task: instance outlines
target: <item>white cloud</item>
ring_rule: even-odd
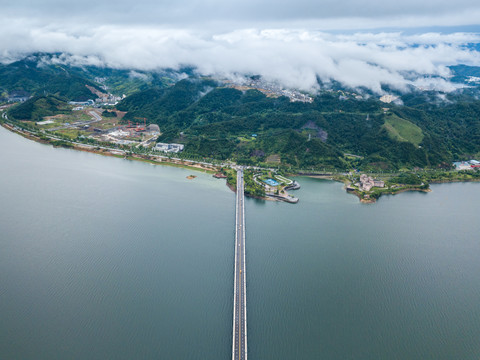
[[[200,73],[227,76],[240,73],[249,74],[260,74],[269,80],[281,83],[285,86],[314,91],[317,86],[317,77],[326,82],[335,80],[352,87],[365,87],[380,93],[383,84],[404,91],[411,85],[448,90],[454,88],[445,78],[451,76],[447,66],[460,63],[480,66],[479,52],[464,47],[468,43],[480,43],[480,35],[468,33],[404,35],[400,32],[360,33],[338,35],[318,31],[279,29],[246,29],[220,33],[202,32],[184,29],[165,29],[154,26],[92,26],[85,29],[81,26],[39,25],[34,21],[18,20],[0,23],[0,31],[3,35],[0,39],[0,60],[9,61],[15,57],[34,52],[62,52],[73,54],[67,58],[63,56],[56,60],[81,65],[106,66],[136,70],[176,69],[186,65],[195,66]]]

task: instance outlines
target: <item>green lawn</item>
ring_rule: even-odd
[[[238,137],[238,141],[239,140],[242,142],[250,142],[256,139],[254,138],[245,136],[242,136]]]
[[[58,133],[65,135],[72,139],[75,139],[80,133],[80,131],[75,129],[65,129],[63,130],[59,130]]]
[[[400,141],[409,142],[417,146],[423,141],[424,135],[421,129],[416,125],[409,121],[403,119],[393,114],[389,114],[386,119],[384,126],[388,132],[391,138]]]

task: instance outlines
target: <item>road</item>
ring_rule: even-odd
[[[64,125],[49,129],[49,131],[55,131],[63,129],[76,128],[80,127],[101,121],[103,119],[102,118],[96,111],[92,110],[88,112],[92,117],[93,118],[89,121],[81,121],[66,125],[67,124]]]
[[[245,260],[245,229],[244,206],[244,191],[243,168],[238,168],[237,173],[236,211],[236,225],[235,248],[234,297],[233,332],[232,360],[247,360],[247,332],[246,309],[246,283]]]
[[[87,112],[96,119],[94,120],[96,121],[101,121],[102,119],[102,117],[96,112],[92,110],[92,111]]]

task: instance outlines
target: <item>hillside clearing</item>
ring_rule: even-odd
[[[390,137],[395,140],[405,142],[409,142],[413,144],[418,147],[421,142],[423,141],[424,135],[421,129],[416,125],[409,121],[392,114],[387,117],[385,121],[384,127],[387,131]]]

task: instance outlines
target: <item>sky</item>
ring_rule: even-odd
[[[450,74],[447,65],[463,64],[480,66],[480,54],[467,45],[480,43],[480,2],[476,0],[404,0],[400,1],[358,0],[256,0],[229,1],[221,0],[182,0],[170,1],[146,0],[126,1],[85,0],[75,2],[63,0],[16,0],[0,6],[0,61],[9,62],[33,52],[63,52],[70,55],[62,57],[59,61],[140,70],[154,70],[164,68],[196,67],[199,73],[224,77],[260,74],[267,80],[277,82],[285,86],[310,91],[318,90],[318,79],[327,84],[333,80],[352,87],[366,87],[381,94],[383,84],[407,92],[410,86],[450,91],[457,87],[448,81]]]

